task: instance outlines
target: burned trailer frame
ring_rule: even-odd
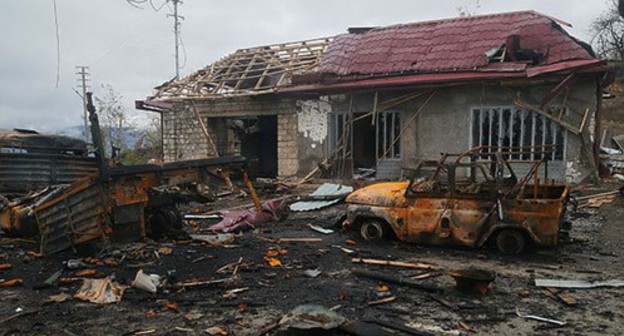
[[[246,158],[237,156],[184,161],[159,165],[153,164],[129,166],[109,167],[104,159],[104,154],[97,115],[88,92],[90,119],[99,171],[68,186],[45,190],[38,197],[26,199],[19,203],[7,206],[0,215],[0,223],[3,231],[15,235],[26,235],[39,232],[40,238],[40,253],[47,255],[74,247],[78,244],[97,239],[104,241],[123,242],[140,240],[149,235],[158,235],[181,228],[182,219],[175,205],[183,201],[176,193],[169,193],[165,187],[175,186],[192,182],[209,183],[210,176],[222,176],[235,166],[245,167]]]
[[[419,164],[413,178],[408,182],[384,183],[367,187],[353,193],[347,199],[348,205],[346,226],[357,226],[365,239],[372,240],[391,234],[404,241],[433,245],[453,245],[471,247],[480,247],[492,240],[503,253],[520,253],[529,241],[539,246],[556,246],[570,191],[566,185],[539,181],[538,174],[541,166],[547,172],[547,159],[554,150],[551,146],[491,147],[482,146],[460,154],[445,154],[437,161],[426,161]],[[541,152],[539,160],[505,160],[502,152],[520,157],[526,152]],[[511,163],[532,165],[528,173],[520,179],[516,176]],[[427,169],[433,170],[433,174],[425,175]],[[468,179],[460,179],[462,174]]]

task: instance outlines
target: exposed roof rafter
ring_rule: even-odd
[[[170,101],[194,99],[213,99],[242,96],[252,96],[276,92],[279,87],[290,84],[292,75],[316,70],[332,38],[321,38],[318,39],[242,49],[238,50],[232,54],[180,80],[166,83],[156,88],[157,92],[148,100],[165,101]]]

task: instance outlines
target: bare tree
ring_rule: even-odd
[[[160,161],[162,158],[162,134],[161,121],[160,116],[155,116],[151,118],[146,131],[145,132],[144,146],[146,150],[145,156],[147,160],[151,160]]]
[[[618,0],[608,0],[608,9],[592,22],[590,29],[593,36],[592,42],[599,56],[603,58],[615,61],[624,61],[624,19],[620,14]]]
[[[127,148],[125,141],[125,130],[132,126],[126,115],[124,107],[121,102],[123,98],[110,84],[102,84],[102,94],[96,97],[96,104],[98,108],[98,112],[102,129],[104,147],[112,150],[108,155],[115,156],[115,151],[123,150]]]

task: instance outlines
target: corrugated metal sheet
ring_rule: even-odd
[[[580,60],[597,59],[563,30],[552,18],[533,11],[525,11],[405,24],[373,29],[359,34],[348,34],[337,36],[330,45],[321,62],[319,72],[338,75],[373,74],[387,74],[409,72],[465,71],[474,70],[488,65],[489,61],[485,54],[488,51],[503,46],[510,35],[520,35],[520,48],[537,51],[544,56],[539,65],[553,64],[568,60]]]
[[[0,192],[5,193],[25,193],[30,191],[37,190],[49,185],[60,184],[69,184],[97,171],[97,166],[96,162],[93,158],[54,154],[29,154],[2,153],[0,156]]]
[[[72,247],[76,244],[97,237],[102,236],[107,222],[102,185],[93,181],[85,180],[84,182],[73,185],[71,190],[64,193],[63,197],[56,198],[51,202],[36,208],[39,231],[41,236],[41,254],[51,254]]]
[[[321,209],[338,203],[344,195],[353,192],[353,187],[336,184],[326,184],[328,183],[322,185],[309,196],[314,197],[331,198],[331,196],[336,196],[336,199],[321,200],[303,201],[293,203],[290,207],[291,210],[297,212],[309,211]]]

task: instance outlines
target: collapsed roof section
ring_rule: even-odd
[[[156,88],[157,93],[148,99],[152,101],[171,101],[191,99],[213,99],[229,97],[261,95],[274,92],[280,87],[290,84],[292,75],[316,70],[320,63],[322,57],[331,41],[331,37],[318,39],[241,49],[198,71],[180,80],[167,82]]]

